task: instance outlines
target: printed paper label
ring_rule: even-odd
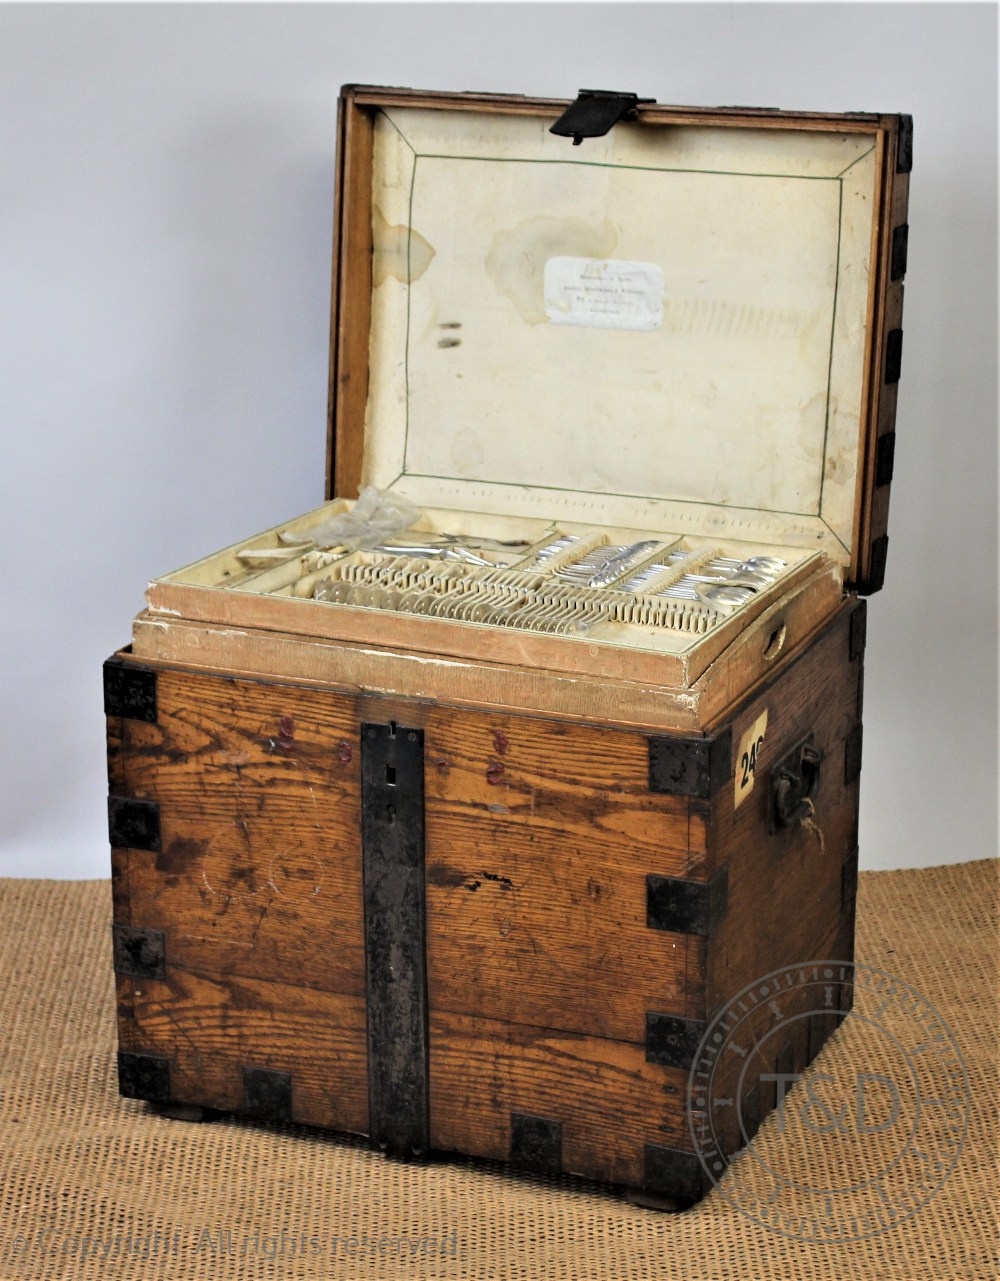
[[[765,710],[740,740],[736,755],[735,770],[735,808],[739,806],[752,792],[755,781],[755,772],[760,759],[765,739],[769,711]]]
[[[655,330],[661,325],[663,317],[663,273],[658,264],[620,260],[603,260],[575,257],[551,257],[546,262],[544,272],[544,296],[547,315],[552,324],[627,330]]]

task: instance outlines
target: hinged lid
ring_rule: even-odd
[[[671,108],[619,93],[595,124],[562,101],[350,87],[341,102],[331,381],[330,494],[353,497],[362,483],[398,490],[425,505],[724,536],[826,550],[862,591],[881,587],[899,355],[910,129],[906,116],[800,115],[759,110]],[[585,122],[559,137],[550,127],[564,115]]]

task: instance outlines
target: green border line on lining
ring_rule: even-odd
[[[725,511],[763,512],[767,514],[784,515],[816,520],[818,514],[808,511],[730,506],[705,500],[686,499],[663,496],[633,494],[610,490],[590,491],[562,486],[499,480],[485,480],[481,478],[450,476],[405,471],[395,478],[428,479],[452,482],[461,485],[471,484],[490,485],[527,491],[539,490],[597,497],[618,497],[652,503],[673,503],[703,507],[715,507]]]
[[[528,493],[539,490],[597,497],[620,497],[657,504],[664,503],[710,507],[735,515],[742,513],[761,513],[790,516],[819,521],[849,556],[851,551],[822,515],[815,516],[811,513],[762,508],[733,507],[695,500],[645,495],[623,494],[616,491],[591,491],[517,482],[488,481],[450,476],[441,476],[429,473],[411,473],[401,472],[384,487],[390,490],[400,479],[431,479],[449,482],[457,486],[468,485],[496,485],[501,487],[518,489]],[[554,524],[559,517],[553,517]]]
[[[838,219],[835,278],[831,322],[830,348],[818,504],[815,512],[799,512],[760,507],[743,509],[771,514],[818,517],[842,547],[842,542],[822,516],[828,438],[836,316],[839,291],[843,220],[843,174],[874,151],[874,145],[836,175],[781,174],[671,167],[624,165],[597,161],[508,158],[418,152],[384,110],[383,115],[413,154],[408,205],[407,268],[407,309],[405,333],[404,363],[405,402],[403,455],[401,476],[460,481],[464,478],[415,473],[408,471],[408,454],[410,415],[409,357],[411,317],[411,249],[413,229],[412,217],[417,163],[419,159],[474,161],[509,164],[562,165],[641,172],[694,174],[802,181],[836,182],[838,186]],[[707,500],[659,499],[651,495],[632,495],[603,490],[610,496],[652,501],[666,501],[731,509],[721,504],[714,504]],[[557,486],[527,485],[517,482],[479,480],[478,483],[570,493],[579,491]]]
[[[838,197],[838,220],[835,280],[830,332],[830,344],[828,366],[828,376],[819,490],[816,515],[822,519],[823,501],[830,420],[830,406],[832,387],[832,371],[834,355],[837,309],[839,291],[843,220],[843,179],[838,179],[839,190]]]
[[[416,149],[392,118],[383,108],[379,108],[377,114],[385,119],[391,126],[401,139],[415,156],[418,154]]]
[[[867,151],[863,153],[843,169],[840,173],[835,176],[839,179],[842,179],[844,175],[850,171],[855,165],[859,163],[872,153],[876,148],[875,143]]]
[[[847,556],[851,556],[851,549],[847,546],[825,518],[820,514],[818,518],[838,544],[842,547]]]
[[[441,153],[416,153],[426,159],[476,161],[489,163],[570,166],[657,173],[702,174],[713,176],[725,176],[781,179],[824,182],[837,181],[839,175],[820,175],[768,173],[677,167],[644,166],[570,159],[562,160],[535,158],[481,156],[475,155],[456,155]]]
[[[420,155],[414,151],[408,205],[407,222],[408,220],[406,267],[406,316],[404,354],[404,382],[405,392],[404,437],[402,465],[402,474],[406,475],[410,419],[410,375],[409,371],[412,283],[411,252],[413,229],[413,206],[417,165]]]

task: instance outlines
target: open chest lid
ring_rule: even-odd
[[[610,131],[582,139],[550,131],[570,104],[563,101],[348,86],[341,98],[331,372],[328,496],[354,497],[363,484],[399,491],[424,506],[663,529],[823,550],[844,567],[848,582],[865,592],[882,586],[900,351],[910,140],[909,117],[894,115],[803,115],[747,109],[687,109],[581,95],[575,107]]]

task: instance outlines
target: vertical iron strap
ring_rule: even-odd
[[[405,1159],[423,1155],[429,1147],[428,1066],[424,845],[423,731],[392,723],[363,725],[361,740],[361,793],[364,896],[370,1132],[373,1143],[390,1154]]]

